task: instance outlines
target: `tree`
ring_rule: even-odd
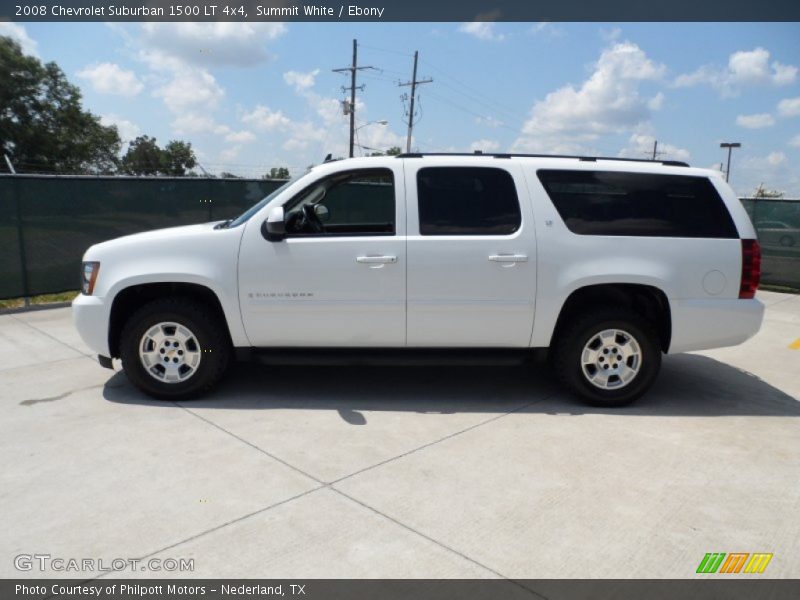
[[[162,163],[162,151],[157,144],[155,138],[144,135],[138,137],[131,142],[126,153],[121,160],[121,167],[123,172],[132,175],[147,175],[154,176],[159,174]]]
[[[165,175],[180,176],[184,176],[187,170],[194,168],[197,163],[196,158],[191,146],[191,143],[173,140],[168,143],[162,152],[162,171]]]
[[[754,198],[771,199],[780,199],[784,197],[785,193],[781,191],[775,190],[769,190],[765,188],[762,182],[756,189],[753,195]]]
[[[159,147],[155,138],[144,135],[138,137],[130,143],[128,150],[121,160],[121,167],[123,172],[133,175],[150,175],[185,176],[188,169],[192,168],[198,164],[190,143],[179,141],[170,141],[163,150]]]
[[[224,171],[220,173],[220,178],[225,179],[236,179],[240,178],[240,177],[230,172]]]
[[[396,156],[402,154],[403,152],[401,148],[397,146],[390,147],[386,152],[380,151],[376,151],[369,154],[368,156],[372,157],[383,156]]]
[[[273,167],[268,174],[266,174],[261,178],[270,180],[279,179],[281,180],[290,179],[290,173],[288,168],[284,167]]]
[[[8,37],[0,36],[0,153],[6,153],[19,172],[78,173],[102,174],[112,172],[116,169],[121,143],[116,126],[103,126],[97,116],[83,109],[81,93],[77,87],[69,83],[60,68],[53,62],[43,64],[37,58],[25,55],[17,42]]]

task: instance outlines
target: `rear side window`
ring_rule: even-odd
[[[537,174],[557,210],[569,229],[576,234],[593,235],[701,238],[737,238],[738,234],[727,208],[711,182],[703,177],[598,171],[539,170]]]
[[[504,169],[476,167],[427,167],[419,170],[417,176],[420,228],[421,235],[508,235],[518,230],[521,223],[521,214],[515,185],[512,176]]]

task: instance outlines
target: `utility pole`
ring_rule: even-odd
[[[417,80],[418,51],[415,51],[414,55],[414,59],[412,79],[410,82],[400,83],[399,86],[411,86],[410,107],[408,118],[408,128],[406,152],[411,152],[411,142],[413,127],[416,89],[417,85],[433,82],[432,78],[421,80]]]
[[[731,157],[732,149],[741,147],[741,143],[732,143],[724,142],[720,143],[720,147],[728,149],[727,163],[726,178],[725,177],[727,183],[729,181],[731,161]]]
[[[658,141],[654,139],[654,144],[652,153],[647,153],[644,155],[649,157],[651,158],[649,159],[654,161],[658,159],[658,157],[663,155],[667,153],[660,151],[658,151]]]
[[[351,76],[351,83],[350,88],[342,87],[342,92],[350,90],[351,94],[349,109],[350,123],[349,146],[349,156],[351,159],[354,155],[355,119],[356,105],[356,89],[364,90],[364,85],[356,86],[356,72],[360,70],[371,69],[375,67],[369,66],[359,67],[357,64],[357,40],[353,39],[353,44],[352,63],[350,67],[341,68],[331,70],[334,72],[350,72]]]

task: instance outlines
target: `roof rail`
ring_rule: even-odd
[[[505,159],[513,157],[534,158],[551,158],[574,159],[587,162],[606,161],[612,161],[661,164],[665,166],[670,166],[689,167],[688,163],[682,161],[666,160],[658,160],[630,158],[594,156],[544,154],[500,153],[484,153],[480,151],[476,151],[472,153],[460,153],[456,152],[448,153],[426,152],[403,153],[396,156],[398,158],[421,158],[425,156],[452,156],[491,157],[501,159]]]

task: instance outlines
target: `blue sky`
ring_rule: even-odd
[[[695,166],[712,167],[725,159],[720,141],[740,141],[744,147],[734,153],[731,182],[741,195],[761,184],[800,197],[800,24],[700,24],[366,23],[362,24],[178,23],[118,24],[0,23],[0,34],[11,35],[44,61],[55,60],[82,90],[87,108],[118,125],[124,140],[145,133],[164,143],[172,138],[191,141],[203,166],[211,172],[229,171],[244,176],[259,176],[273,166],[288,166],[297,173],[329,152],[343,156],[347,150],[347,117],[341,114],[342,87],[350,82],[330,69],[349,65],[353,37],[359,40],[359,63],[379,68],[359,74],[366,88],[359,96],[358,125],[386,119],[389,125],[369,124],[358,130],[360,145],[382,149],[405,143],[404,91],[396,82],[410,78],[413,50],[421,52],[419,75],[435,81],[420,88],[419,116],[412,147],[430,151],[501,151],[579,153],[644,157],[657,138],[663,158],[686,160]]]

